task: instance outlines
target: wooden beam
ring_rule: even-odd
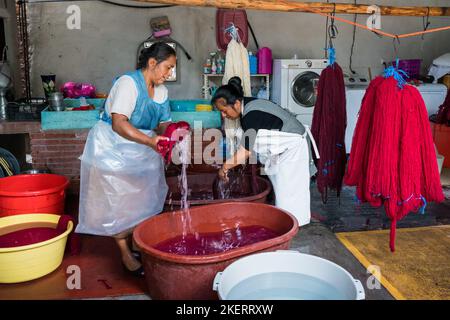
[[[280,1],[276,0],[187,0],[135,0],[141,2],[167,4],[186,6],[191,6],[212,7],[228,9],[246,9],[291,12],[307,12],[330,13],[335,9],[337,14],[372,14],[372,11],[369,9],[370,5],[365,4],[361,4],[335,3],[309,2]],[[402,16],[434,16],[450,16],[450,7],[424,7],[404,6],[400,7],[390,6],[379,6],[381,15]]]

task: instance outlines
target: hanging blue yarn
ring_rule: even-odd
[[[409,78],[408,74],[403,70],[398,68],[398,65],[399,59],[396,59],[396,66],[390,66],[384,70],[383,74],[384,78],[395,77],[393,78],[397,81],[399,89],[402,89],[405,84],[406,84],[406,79],[405,81],[404,77]]]
[[[418,212],[421,214],[425,214],[425,209],[427,205],[427,201],[426,200],[423,196],[424,195],[420,195],[420,199],[419,197],[414,197],[412,194],[411,196],[406,199],[407,200],[402,201],[398,201],[397,204],[398,206],[402,205],[411,200],[414,199],[416,200],[421,199],[423,203],[423,206],[419,208]]]
[[[335,49],[334,47],[330,47],[326,50],[328,50],[329,61],[329,65],[333,65],[335,63],[336,59]]]
[[[225,33],[229,33],[232,38],[237,41],[239,40],[239,37],[238,30],[233,23],[230,23],[230,26],[224,30]]]
[[[419,210],[420,215],[421,214],[425,214],[425,209],[427,205],[427,201],[426,200],[422,195],[421,198],[424,204],[423,205]]]

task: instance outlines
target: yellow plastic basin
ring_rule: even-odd
[[[6,248],[0,248],[0,283],[15,283],[27,281],[39,278],[48,274],[58,268],[61,263],[63,258],[68,235],[73,230],[73,225],[70,221],[66,231],[62,234],[49,240],[25,246]],[[20,225],[26,224],[27,228],[42,227],[56,227],[61,216],[52,214],[23,214],[0,218],[0,235],[20,230]]]
[[[197,112],[206,111],[212,111],[212,106],[207,104],[197,104],[195,107],[195,108]]]

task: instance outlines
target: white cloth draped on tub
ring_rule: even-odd
[[[303,135],[272,130],[261,129],[258,132],[253,150],[257,153],[260,161],[264,166],[265,173],[267,174],[273,185],[276,199],[275,205],[280,208],[289,212],[295,216],[300,226],[304,225],[309,223],[311,218],[310,207],[310,154],[308,140],[308,136],[311,141],[318,158],[318,153],[317,148],[310,132],[309,128],[305,126],[306,131]]]

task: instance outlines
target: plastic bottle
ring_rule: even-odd
[[[217,72],[217,65],[215,59],[212,61],[211,72],[212,74],[216,74]]]
[[[257,94],[257,98],[262,99],[267,99],[267,91],[265,86],[262,86],[259,90]]]
[[[221,60],[221,65],[222,73],[225,73],[225,69],[226,61],[223,57]]]
[[[249,52],[249,58],[250,74],[257,74],[258,72],[258,63],[257,58],[250,50]]]
[[[210,74],[211,72],[211,59],[209,58],[207,58],[205,63],[204,66],[204,71],[202,71],[206,74]]]
[[[224,73],[222,59],[220,58],[217,62],[217,72],[218,74],[222,74]]]
[[[272,53],[270,49],[271,48],[263,47],[258,52],[258,72],[261,74],[272,74]]]
[[[216,54],[216,58],[217,74],[223,74],[224,72],[224,61],[222,55],[220,51],[219,50]]]

